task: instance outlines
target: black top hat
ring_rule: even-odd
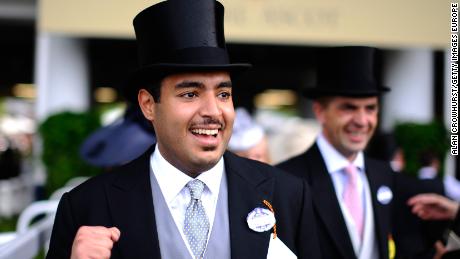
[[[306,97],[313,99],[324,96],[337,96],[360,97],[378,96],[385,92],[389,91],[390,89],[377,83],[375,79],[373,67],[374,65],[374,55],[375,49],[370,47],[358,46],[350,46],[346,47],[336,47],[321,49],[319,57],[318,64],[317,83],[316,87],[306,88],[303,93]]]
[[[133,21],[138,47],[138,57],[141,67],[132,75],[128,85],[123,90],[128,100],[137,100],[137,92],[140,87],[149,87],[144,84],[161,79],[170,74],[183,72],[212,71],[223,70],[233,74],[250,68],[251,64],[231,64],[226,49],[224,33],[224,8],[222,4],[214,0],[168,0],[149,7],[138,14]]]

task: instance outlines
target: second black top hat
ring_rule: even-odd
[[[375,49],[370,47],[358,46],[350,46],[346,47],[335,47],[322,49],[318,58],[318,64],[317,83],[315,87],[307,88],[304,91],[304,95],[309,98],[316,98],[324,96],[337,96],[360,97],[377,96],[390,90],[390,89],[377,83],[374,74],[374,61]]]

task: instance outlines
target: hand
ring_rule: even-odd
[[[458,203],[438,194],[426,193],[428,194],[420,194],[413,197],[408,200],[408,205],[412,206],[412,212],[421,218],[425,220],[453,220],[455,217],[459,209],[459,205]]]
[[[437,241],[435,244],[436,253],[433,258],[434,259],[441,259],[442,257],[447,251],[445,247],[441,241]]]
[[[111,255],[111,251],[114,243],[118,241],[120,237],[120,233],[119,229],[115,227],[109,228],[104,227],[100,226],[83,226],[78,229],[77,233],[73,242],[72,249],[71,259],[109,259]]]

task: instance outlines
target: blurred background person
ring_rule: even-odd
[[[444,177],[443,182],[446,196],[458,202],[460,202],[460,182],[457,178],[452,175],[445,174]]]
[[[19,137],[13,138],[10,136],[2,134],[0,129],[0,231],[1,229],[1,223],[4,218],[9,219],[18,214],[34,199],[34,187],[30,175],[25,170],[27,165],[24,153],[17,141]]]
[[[124,116],[116,120],[109,125],[101,128],[90,135],[83,143],[80,148],[80,155],[88,164],[107,169],[125,164],[136,158],[144,152],[151,146],[156,143],[155,133],[153,128],[150,123],[146,120],[137,104],[129,104],[125,111]]]
[[[453,233],[450,234],[446,245],[441,241],[436,242],[436,248],[437,252],[434,258],[441,258],[445,259],[452,258],[460,258],[460,222],[459,203],[437,194],[420,194],[411,198],[408,203],[412,208],[412,212],[424,220],[450,220],[452,224],[450,227]]]
[[[421,179],[432,179],[436,177],[437,176],[440,169],[440,163],[439,159],[434,152],[433,152],[429,150],[424,150],[420,155],[420,161],[421,167],[418,172],[418,177]]]
[[[19,176],[20,172],[20,155],[18,150],[13,146],[11,141],[4,135],[0,134],[0,180],[8,179]]]
[[[405,163],[406,163],[403,149],[400,146],[397,142],[395,136],[391,133],[376,133],[370,142],[365,152],[370,156],[377,159],[390,162],[389,163],[394,172],[403,172],[405,168]]]
[[[443,185],[444,191],[446,196],[456,201],[460,201],[460,181],[452,175],[448,174],[440,175],[440,160],[438,156],[433,151],[429,150],[423,150],[419,156],[420,163],[421,167],[417,173],[419,179],[430,179],[434,181],[439,181]]]
[[[267,136],[266,137],[265,131],[251,116],[246,109],[240,107],[235,110],[235,121],[233,127],[233,132],[228,145],[228,150],[240,156],[270,164],[271,161],[269,152]]]

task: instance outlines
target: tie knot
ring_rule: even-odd
[[[201,181],[197,179],[195,179],[187,183],[186,187],[190,190],[191,198],[194,199],[199,200],[201,197],[202,193],[204,189],[205,184]]]
[[[345,167],[345,172],[348,174],[352,175],[356,175],[357,173],[357,167],[353,164],[349,164],[349,165]]]
[[[348,164],[350,165],[346,166],[344,170],[347,174],[353,183],[354,182],[355,182],[358,172],[357,167],[353,164]]]

